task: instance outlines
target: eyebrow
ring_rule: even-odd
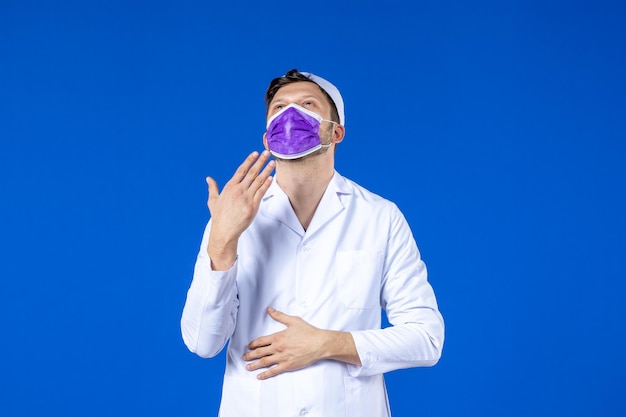
[[[310,98],[312,98],[318,101],[319,101],[323,100],[319,97],[315,95],[311,94],[308,94],[304,96],[298,98],[298,100],[302,100]],[[275,96],[273,100],[272,99],[272,104],[277,101],[283,100],[287,99],[280,96]]]

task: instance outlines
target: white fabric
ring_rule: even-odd
[[[317,75],[307,72],[302,72],[300,73],[306,76],[312,81],[319,85],[332,99],[334,103],[337,110],[339,116],[340,124],[345,126],[344,102],[342,96],[337,87],[325,79]]]
[[[240,238],[236,263],[230,270],[223,272],[212,271],[206,249],[211,222],[207,224],[181,320],[183,339],[190,350],[203,357],[218,355],[230,337],[220,412],[221,417],[284,417],[298,415],[333,417],[360,416],[377,417],[390,416],[382,373],[397,369],[435,364],[440,356],[444,338],[444,325],[420,255],[406,220],[395,205],[335,173],[306,232],[297,219],[285,194],[275,181],[265,195],[256,219]],[[334,361],[321,361],[309,368],[279,375],[264,381],[256,380],[257,371],[247,371],[242,357],[249,342],[258,337],[282,330],[284,326],[270,318],[264,310],[269,305],[287,314],[299,316],[316,327],[351,332],[363,366],[356,366]],[[381,308],[385,309],[392,327],[381,329]]]

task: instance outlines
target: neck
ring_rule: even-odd
[[[328,155],[324,154],[313,155],[302,160],[290,161],[281,160],[277,161],[276,172],[275,178],[278,184],[287,195],[297,217],[305,230],[308,228],[317,207],[328,185],[334,174],[334,168],[332,154]]]

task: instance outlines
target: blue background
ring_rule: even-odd
[[[341,89],[346,103],[347,136],[337,151],[337,171],[397,203],[408,219],[427,265],[448,328],[443,357],[436,367],[391,372],[386,377],[394,416],[626,416],[625,292],[626,66],[626,10],[622,2],[586,1],[328,1],[305,2],[93,1],[41,2],[2,0],[0,4],[0,315],[0,415],[119,416],[154,415],[216,416],[225,356],[205,361],[188,352],[180,339],[179,320],[204,225],[207,219],[205,175],[213,175],[222,186],[249,151],[261,149],[264,129],[263,95],[270,80],[294,67],[326,77]]]

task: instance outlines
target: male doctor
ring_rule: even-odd
[[[271,81],[265,97],[267,109],[267,129],[263,139],[266,151],[251,153],[221,190],[213,178],[207,178],[211,219],[206,227],[181,320],[182,335],[187,348],[202,357],[216,356],[229,341],[219,416],[226,417],[289,417],[294,416],[345,417],[390,417],[383,373],[397,369],[433,365],[440,359],[444,337],[444,325],[425,267],[408,224],[396,205],[341,176],[334,168],[335,148],[345,135],[344,100],[336,87],[322,77],[293,70]],[[381,330],[381,309],[385,311],[391,326]]]

